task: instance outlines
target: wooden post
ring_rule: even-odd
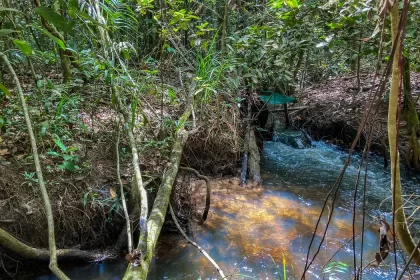
[[[288,127],[290,126],[290,120],[289,116],[287,103],[284,104],[285,121],[285,126]]]

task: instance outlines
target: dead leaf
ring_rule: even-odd
[[[0,156],[9,155],[10,154],[8,150],[6,149],[1,149],[0,152]]]
[[[27,154],[25,154],[20,154],[15,157],[18,161],[19,160],[23,159],[26,155]]]
[[[111,187],[109,191],[110,191],[110,196],[112,199],[116,197],[117,193],[116,195],[116,190],[115,189]]]

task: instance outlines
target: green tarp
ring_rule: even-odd
[[[265,103],[267,102],[267,103],[271,105],[275,105],[286,104],[291,103],[296,101],[296,98],[279,93],[270,91],[262,91],[261,93],[265,94],[259,96],[261,100]]]

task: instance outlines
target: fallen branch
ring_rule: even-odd
[[[46,262],[50,261],[50,254],[48,250],[44,249],[40,249],[31,247],[20,241],[11,235],[7,232],[0,228],[0,246],[14,253],[23,258],[30,260],[42,262]],[[116,258],[118,255],[100,253],[80,250],[78,249],[56,249],[57,261],[80,261],[91,262],[102,261],[106,259]]]
[[[199,224],[203,224],[206,221],[210,207],[211,201],[211,187],[209,178],[206,176],[202,175],[196,170],[192,168],[188,167],[180,167],[181,170],[183,170],[195,173],[196,176],[206,182],[206,202],[205,209],[203,213],[202,217],[199,223]]]
[[[371,89],[373,87],[371,86],[367,86],[363,87],[359,87],[361,88],[357,87],[348,87],[348,90],[355,90],[359,91],[359,90],[363,91],[367,91]]]
[[[178,222],[176,217],[174,213],[171,205],[169,203],[169,207],[172,218],[176,225],[178,229],[186,240],[189,243],[195,247],[209,260],[219,273],[221,277],[221,279],[225,279],[226,277],[221,269],[218,265],[211,257],[208,253],[197,244],[188,237],[182,229]]]

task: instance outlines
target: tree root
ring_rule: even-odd
[[[206,202],[205,209],[202,216],[201,220],[199,222],[200,225],[204,223],[206,221],[210,207],[211,201],[211,188],[210,181],[208,177],[201,174],[195,169],[188,167],[180,167],[181,170],[183,170],[195,173],[196,176],[201,179],[205,180],[206,184]]]

